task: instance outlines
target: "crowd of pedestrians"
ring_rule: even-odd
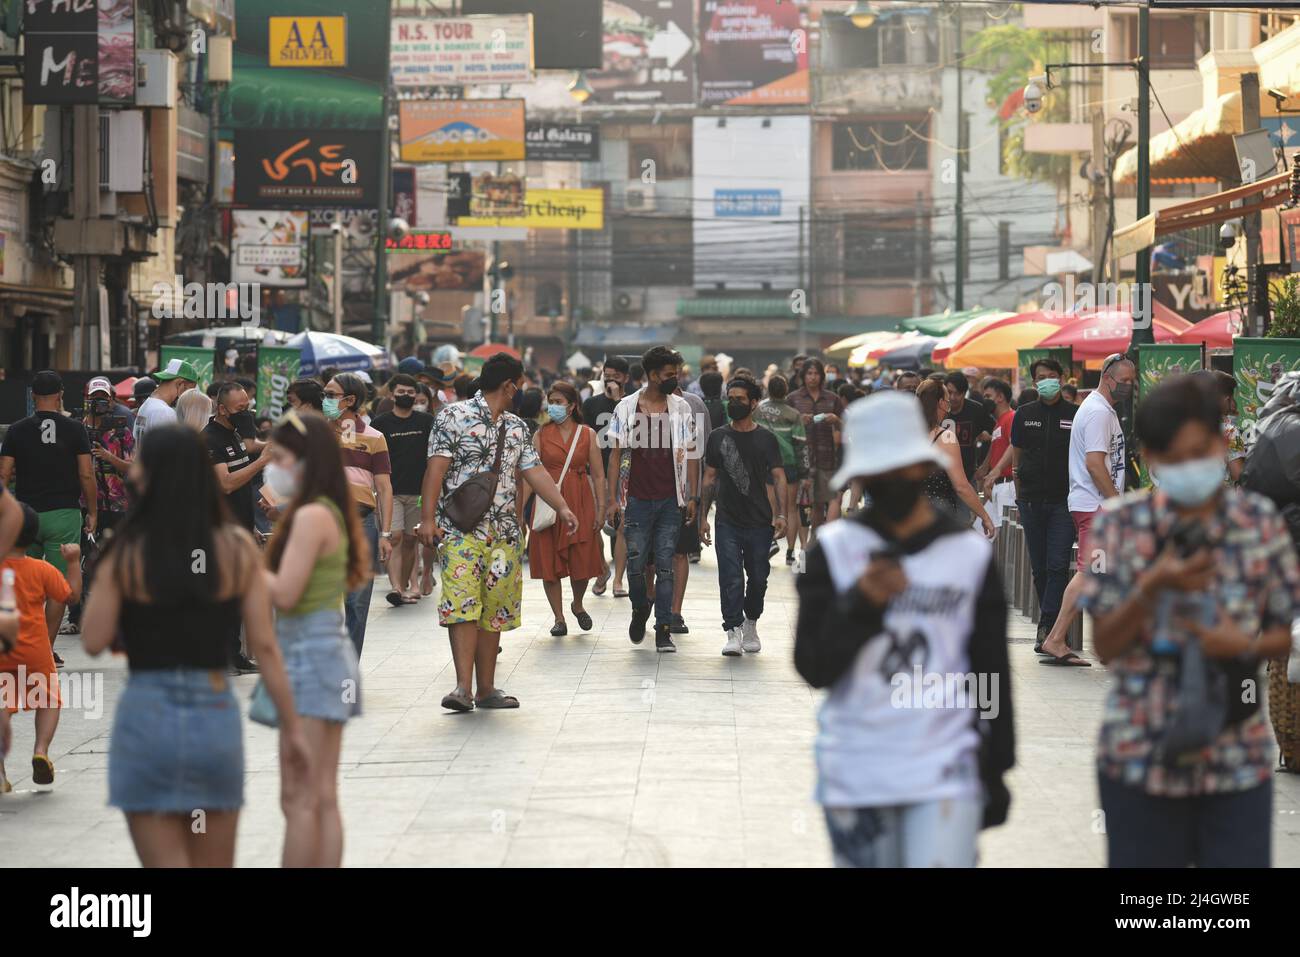
[[[507,351],[488,357],[472,375],[407,357],[378,387],[368,373],[327,370],[288,386],[288,412],[274,421],[257,415],[253,382],[224,378],[204,389],[192,364],[176,359],[140,383],[125,406],[102,375],[86,384],[81,418],[69,416],[61,377],[46,370],[32,379],[34,413],[9,427],[1,448],[0,549],[0,672],[55,677],[57,635],[78,630],[87,653],[122,652],[130,673],[113,722],[108,799],[125,814],[140,860],[147,865],[230,865],[244,791],[242,723],[231,674],[257,673],[248,717],[279,730],[286,865],[338,866],[344,850],[337,778],[344,726],[361,712],[364,643],[376,573],[394,611],[432,599],[450,645],[455,683],[440,701],[451,712],[522,707],[496,680],[502,633],[521,627],[524,572],[543,583],[556,640],[593,630],[589,594],[629,600],[629,642],[670,654],[691,630],[681,614],[692,566],[706,547],[715,555],[724,657],[760,654],[759,626],[773,560],[797,567],[796,669],[814,687],[827,689],[816,751],[818,790],[837,863],[856,866],[973,865],[979,829],[1006,821],[1012,798],[1002,780],[1016,754],[1006,604],[992,544],[1015,508],[1041,613],[1033,652],[1048,666],[1092,667],[1067,640],[1080,609],[1093,615],[1095,655],[1115,673],[1102,724],[1097,765],[1112,865],[1268,863],[1273,745],[1258,702],[1238,704],[1238,684],[1257,679],[1260,662],[1288,653],[1300,579],[1292,538],[1269,499],[1235,486],[1252,462],[1232,426],[1233,395],[1221,373],[1174,377],[1137,406],[1133,449],[1121,424],[1137,373],[1128,356],[1109,357],[1080,403],[1057,360],[1036,360],[1018,394],[1006,378],[920,369],[848,378],[812,355],[755,373],[708,355],[694,374],[671,346],[655,346],[639,357],[607,356],[595,374],[540,375]],[[51,785],[59,683],[51,679],[0,708],[0,760],[8,750],[10,711],[34,712],[33,782]],[[964,690],[930,702],[927,681],[936,675]],[[1139,455],[1155,486],[1127,493]],[[1187,702],[1187,673],[1198,675],[1204,698]]]

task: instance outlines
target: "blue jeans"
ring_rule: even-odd
[[[1069,578],[1071,552],[1075,537],[1074,525],[1067,505],[1063,503],[1032,502],[1017,499],[1016,503],[1024,531],[1034,585],[1040,608],[1040,623],[1049,628],[1055,623],[1061,606],[1063,593]]]
[[[1271,779],[1247,790],[1175,798],[1149,795],[1140,788],[1126,785],[1103,774],[1099,775],[1100,802],[1105,815],[1109,868],[1143,867],[1148,868],[1219,867],[1270,868],[1273,785]]]
[[[773,534],[771,527],[745,528],[731,525],[719,516],[716,526],[715,543],[724,631],[742,626],[745,617],[756,621],[761,616],[770,568],[769,549]]]
[[[362,650],[373,588],[373,574],[367,574],[364,584],[358,590],[346,593],[344,604],[347,630],[359,660]],[[370,547],[372,572],[378,555],[378,529],[375,511],[372,510],[362,518],[362,528]]]
[[[983,800],[975,797],[940,800],[897,806],[824,809],[836,867],[883,868],[974,867],[976,863],[977,839],[983,815]]]
[[[642,609],[649,605],[644,572],[648,557],[653,557],[656,575],[656,585],[654,607],[656,625],[671,625],[674,575],[673,564],[678,534],[682,525],[682,511],[675,498],[652,500],[637,499],[629,495],[624,512],[624,528],[627,550],[627,569],[630,598],[634,609]]]

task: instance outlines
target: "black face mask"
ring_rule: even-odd
[[[254,414],[250,411],[246,410],[238,413],[230,413],[228,417],[232,429],[243,434],[247,432],[255,432],[256,428],[256,422]]]
[[[728,402],[727,409],[727,413],[729,418],[734,421],[742,420],[746,418],[751,414],[752,410],[749,404],[745,401],[732,399]]]
[[[660,392],[665,395],[675,393],[678,387],[678,380],[675,376],[663,380],[659,385]]]
[[[891,519],[900,519],[911,513],[922,493],[922,484],[899,476],[868,479],[865,483],[865,492],[871,497],[872,511]]]
[[[405,410],[413,408],[415,400],[415,396],[407,394],[402,394],[394,397],[394,405],[398,408]]]
[[[91,415],[100,416],[107,414],[110,410],[110,402],[106,399],[91,399],[89,406]]]

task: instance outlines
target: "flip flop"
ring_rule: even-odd
[[[391,591],[385,596],[389,604],[395,607],[401,606],[404,602],[402,595],[396,591]]]
[[[32,779],[34,784],[45,786],[53,784],[54,778],[54,767],[47,755],[33,755],[32,762],[33,775]]]
[[[401,604],[418,604],[420,600],[420,595],[405,595],[401,597]]]
[[[613,597],[618,598],[628,598],[630,593],[626,590],[615,589],[613,592]]]
[[[1048,656],[1043,658],[1039,659],[1038,663],[1044,665],[1070,667],[1091,667],[1091,663],[1083,659],[1073,652],[1068,652],[1062,656],[1054,656],[1047,652],[1043,652]]]
[[[485,709],[516,709],[520,707],[519,699],[506,694],[500,689],[495,689],[489,696],[479,699],[476,703],[478,708]]]
[[[600,596],[606,593],[608,577],[598,578],[593,585],[591,590],[593,595]]]
[[[442,698],[441,707],[456,712],[468,712],[473,710],[475,705],[473,701],[467,693],[458,688]]]
[[[557,622],[552,627],[549,632],[552,637],[562,637],[567,635],[567,625],[562,622]]]
[[[585,610],[581,610],[574,609],[571,604],[571,610],[574,614],[577,620],[579,626],[582,632],[590,632],[594,624],[591,617]]]

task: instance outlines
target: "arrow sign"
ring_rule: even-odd
[[[661,58],[666,60],[669,67],[675,67],[693,48],[693,41],[675,22],[670,20],[665,28],[654,35],[649,44],[649,54],[651,58]]]

